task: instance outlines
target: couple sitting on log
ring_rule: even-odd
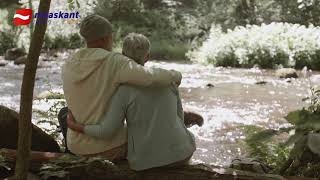
[[[108,20],[98,15],[89,15],[80,23],[80,33],[86,41],[88,47],[79,50],[63,65],[62,75],[64,92],[68,107],[66,119],[68,125],[67,138],[67,146],[73,154],[88,156],[101,156],[112,161],[123,159],[127,159],[131,168],[135,170],[143,170],[161,166],[187,164],[196,148],[194,136],[187,129],[185,124],[189,125],[203,120],[198,114],[184,113],[178,89],[182,78],[181,73],[171,70],[143,67],[149,58],[150,42],[146,37],[140,34],[132,33],[124,38],[122,54],[112,52],[112,26]],[[189,116],[187,121],[183,120]]]

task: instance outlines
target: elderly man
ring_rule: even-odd
[[[84,18],[80,25],[80,34],[86,40],[87,48],[81,49],[71,56],[68,61],[64,64],[62,71],[63,88],[65,97],[69,108],[78,122],[85,124],[97,124],[104,116],[109,106],[112,95],[120,84],[124,83],[141,86],[167,86],[173,83],[180,84],[181,80],[181,74],[175,71],[169,71],[161,69],[143,67],[127,57],[121,54],[111,52],[112,48],[112,27],[108,20],[98,15],[91,15]],[[107,157],[119,156],[119,151],[125,156],[127,137],[127,131],[125,127],[120,127],[111,139],[103,140],[69,130],[67,134],[67,145],[71,152],[80,155],[104,155]]]
[[[109,109],[97,125],[83,125],[76,123],[70,114],[68,121],[69,128],[87,135],[109,141],[123,128],[125,118],[128,126],[128,152],[127,157],[130,167],[135,170],[142,170],[161,166],[183,164],[189,160],[196,148],[194,138],[191,132],[189,132],[184,124],[184,119],[182,106],[178,90],[176,85],[161,88],[141,87],[133,85],[121,85],[113,96],[111,102]],[[133,59],[138,63],[142,65],[149,59],[150,42],[145,36],[132,33],[125,38],[123,48],[123,54]]]

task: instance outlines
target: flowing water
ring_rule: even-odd
[[[182,63],[154,62],[149,62],[146,66],[158,67],[180,71],[183,75],[183,80],[180,89],[184,107],[201,114],[205,119],[203,127],[194,126],[189,129],[195,134],[197,143],[197,150],[192,158],[194,162],[203,162],[216,165],[227,165],[232,159],[246,154],[246,149],[242,142],[245,137],[244,132],[239,129],[239,125],[256,125],[261,127],[277,129],[284,126],[288,126],[283,118],[288,112],[299,109],[308,104],[300,100],[309,94],[310,85],[318,88],[320,84],[320,73],[314,71],[312,77],[287,80],[278,79],[273,70],[245,69],[223,68],[217,68],[207,65],[192,64],[187,62]],[[19,107],[20,90],[23,71],[23,66],[17,66],[10,63],[4,67],[0,67],[0,104],[17,110]],[[40,67],[37,72],[35,91],[35,95],[47,90],[62,92],[61,71],[61,66],[68,53],[59,53],[56,61],[50,62],[41,62]],[[34,108],[45,110],[51,106],[50,102],[43,102],[35,101]],[[256,85],[257,81],[264,81],[268,83],[262,85]],[[35,118],[34,123],[38,122]]]

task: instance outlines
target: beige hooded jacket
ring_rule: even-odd
[[[178,72],[155,68],[149,68],[139,65],[132,60],[118,53],[114,53],[100,48],[84,48],[75,53],[64,65],[62,69],[63,90],[69,108],[72,112],[75,118],[79,123],[89,125],[97,124],[107,110],[111,97],[121,83],[125,83],[144,86],[158,85],[159,86],[166,86],[174,82],[181,83],[181,74]],[[68,146],[72,153],[84,155],[100,153],[121,145],[127,142],[127,131],[124,126],[110,141],[95,139],[84,134],[80,134],[68,129],[67,138]]]

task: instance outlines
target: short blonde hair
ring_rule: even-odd
[[[122,53],[126,56],[132,59],[138,63],[139,64],[143,64],[144,62],[145,55],[150,52],[150,43],[149,39],[145,36],[141,34],[134,33],[130,33],[124,38],[123,45]]]

